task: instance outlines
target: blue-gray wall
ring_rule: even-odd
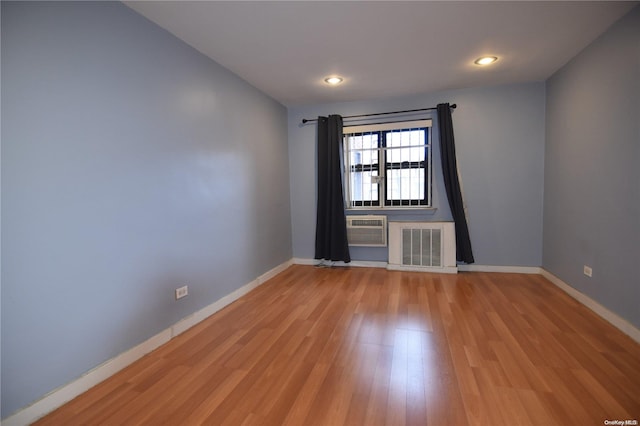
[[[245,284],[291,257],[313,258],[315,228],[315,125],[300,126],[301,119],[334,113],[348,115],[436,106],[440,101],[459,104],[453,114],[459,162],[477,265],[542,266],[636,325],[640,325],[640,296],[633,264],[640,258],[640,61],[640,8],[634,10],[547,82],[460,90],[381,100],[296,107],[289,110],[120,3],[2,3],[2,151],[2,273],[1,312],[2,418]],[[436,126],[434,130],[434,212],[392,214],[397,219],[449,220],[450,214],[441,180]],[[354,260],[387,260],[386,249],[356,249]],[[173,289],[187,283],[191,295],[174,302]],[[592,280],[582,276],[583,263],[595,268]]]
[[[637,270],[640,259],[640,7],[636,7],[547,81],[544,219],[543,267],[575,288],[634,324],[640,327],[640,278]],[[593,278],[583,276],[583,264],[593,267]]]
[[[542,218],[544,151],[544,82],[451,91],[424,95],[374,101],[313,105],[289,109],[289,150],[291,181],[291,202],[294,257],[308,259],[314,258],[316,188],[315,187],[316,124],[301,125],[301,119],[330,114],[350,115],[430,107],[442,102],[456,103],[458,107],[453,113],[458,163],[467,207],[471,237],[476,263],[480,265],[523,266],[540,266],[542,259]],[[389,216],[396,219],[449,220],[451,216],[442,182],[438,142],[437,124],[434,119],[434,191],[433,204],[437,211],[418,214],[394,214]],[[356,260],[387,261],[387,249],[352,248],[352,258]]]
[[[2,17],[2,413],[4,417],[222,297],[292,257],[291,240],[286,108],[119,2],[83,2],[9,3],[2,1]],[[175,302],[174,288],[188,284],[190,296]]]

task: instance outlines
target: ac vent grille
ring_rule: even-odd
[[[367,226],[371,226],[378,227],[384,226],[384,220],[380,219],[352,219],[351,223],[353,227]]]
[[[354,246],[381,247],[387,246],[387,220],[386,216],[368,216],[364,217],[352,216],[347,216],[347,236],[349,245]]]

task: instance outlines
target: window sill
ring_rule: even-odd
[[[355,208],[345,209],[345,214],[381,214],[397,216],[404,215],[414,215],[419,214],[434,215],[438,209],[434,207],[411,207],[399,209],[390,208],[372,207],[364,207],[362,208]]]

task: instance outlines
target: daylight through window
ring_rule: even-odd
[[[386,123],[374,125],[344,127],[345,171],[345,192],[349,208],[405,208],[431,206],[431,140],[430,136],[431,120],[419,120],[420,121]]]

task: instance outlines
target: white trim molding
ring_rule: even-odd
[[[233,302],[283,271],[293,264],[293,260],[288,260],[263,274],[259,277],[202,309],[186,317],[140,344],[90,370],[75,380],[52,391],[30,405],[20,410],[9,417],[1,421],[2,426],[22,426],[30,424],[49,413],[113,375],[144,356]]]
[[[367,267],[384,268],[390,270],[397,270],[414,271],[432,273],[447,273],[454,274],[458,272],[487,272],[510,273],[535,274],[541,274],[542,268],[538,267],[520,266],[505,266],[481,265],[471,264],[473,265],[459,264],[455,266],[440,268],[427,268],[423,267],[417,268],[413,268],[409,266],[397,265],[392,265],[387,262],[381,261],[353,261],[349,263],[321,261],[316,259],[302,258],[292,258],[292,264],[318,266],[322,265],[340,267],[350,266],[357,267]]]
[[[592,299],[588,296],[574,288],[550,272],[544,269],[541,269],[541,274],[548,280],[569,295],[601,317],[635,341],[640,343],[640,330],[630,323],[629,322]]]
[[[299,258],[295,257],[293,258],[292,259],[292,263],[298,265],[308,265],[313,266],[318,265],[320,261],[315,259],[305,258]]]
[[[487,265],[465,264],[459,264],[457,269],[461,272],[487,272],[510,273],[535,274],[541,274],[542,269],[540,267],[520,266],[503,266]]]
[[[430,273],[458,274],[458,268],[455,266],[433,267],[426,267],[406,265],[389,264],[386,266],[387,270],[396,271],[408,271]]]
[[[381,261],[359,261],[355,260],[348,263],[342,262],[343,261],[330,262],[331,266],[340,267],[364,267],[383,268],[387,268],[387,262]]]
[[[349,263],[339,262],[325,262],[323,263],[327,266],[345,267],[343,266],[384,268],[390,270],[400,270],[424,272],[437,273],[450,273],[454,274],[458,272],[487,272],[510,273],[535,274],[541,274],[542,269],[539,267],[517,266],[474,265],[459,264],[455,267],[439,268],[411,268],[410,266],[392,265],[383,261],[353,261]],[[292,258],[292,264],[319,266],[322,262],[316,259],[302,258]]]
[[[387,268],[387,262],[381,261],[359,261],[355,260],[348,263],[341,261],[330,261],[314,259],[302,258],[293,258],[292,261],[293,264],[302,265],[320,266],[331,267],[364,267],[383,268]]]

